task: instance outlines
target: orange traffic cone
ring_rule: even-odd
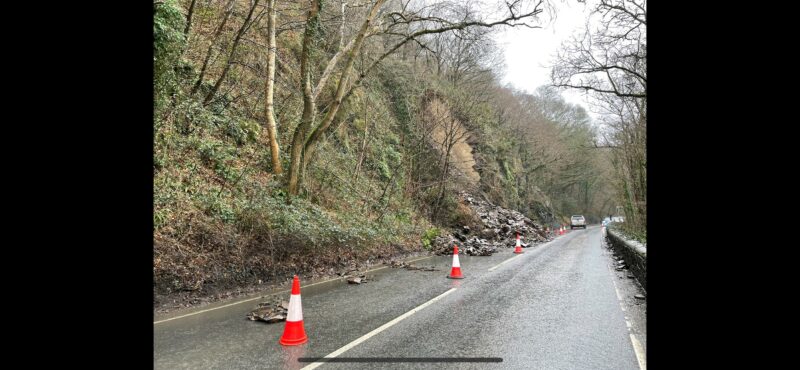
[[[519,254],[523,253],[520,242],[520,236],[518,232],[517,234],[516,243],[516,247],[514,252],[515,254]]]
[[[462,274],[459,261],[458,254],[458,248],[456,244],[454,247],[453,261],[451,270],[451,274],[446,277],[453,279],[463,279],[464,277]]]
[[[307,337],[304,329],[302,313],[302,309],[299,278],[295,274],[293,282],[285,328],[282,336],[279,341],[280,344],[287,346],[299,345],[307,342]]]

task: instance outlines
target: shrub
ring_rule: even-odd
[[[439,228],[433,227],[426,230],[426,231],[421,238],[423,246],[427,249],[431,249],[433,240],[440,235],[441,231]]]

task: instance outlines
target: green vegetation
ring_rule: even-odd
[[[189,34],[184,35],[187,1],[168,0],[154,4],[154,272],[156,293],[163,296],[184,290],[207,295],[218,289],[238,287],[292,273],[324,273],[332,266],[343,266],[351,261],[431,248],[431,241],[451,228],[473,223],[475,216],[457,199],[458,192],[484,193],[492,202],[519,210],[540,223],[552,223],[562,216],[578,212],[599,218],[612,204],[609,158],[587,150],[596,137],[587,114],[579,107],[568,104],[554,91],[544,88],[531,95],[502,87],[492,66],[492,40],[488,32],[433,33],[453,42],[440,42],[423,37],[381,60],[369,73],[364,72],[398,36],[389,34],[368,37],[355,59],[348,90],[331,124],[319,138],[301,170],[296,196],[287,188],[288,174],[274,172],[264,106],[267,57],[264,13],[255,2],[231,1],[232,9],[217,3],[196,2]],[[279,3],[274,107],[280,166],[289,170],[292,158],[292,141],[304,112],[301,66],[305,26],[313,28],[309,64],[312,88],[341,44],[346,44],[366,15],[367,7],[348,10],[345,41],[340,40],[339,4],[324,2],[319,20],[306,24],[307,10]],[[344,63],[340,60],[315,102],[315,128],[333,106]],[[460,157],[473,158],[479,179],[467,179]],[[443,58],[456,52],[447,48],[468,37],[474,42],[457,51],[470,59]],[[415,57],[426,52],[423,43],[439,51],[428,59]]]

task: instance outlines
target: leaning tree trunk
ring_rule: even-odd
[[[312,125],[315,115],[315,103],[313,97],[313,90],[311,85],[310,68],[311,46],[317,25],[320,4],[318,0],[313,0],[307,19],[303,42],[301,61],[301,77],[303,81],[303,99],[304,107],[301,122],[295,130],[293,137],[291,151],[291,161],[289,169],[288,183],[287,190],[290,195],[297,195],[299,184],[299,177],[300,167],[307,130]]]
[[[215,32],[207,51],[198,77],[189,95],[194,95],[200,87],[204,78],[208,65],[212,55],[213,49],[225,26],[229,17],[233,10],[234,0],[229,0],[225,7],[225,12],[221,21]]]
[[[186,25],[184,31],[184,36],[188,36],[191,26],[196,0],[192,0],[190,5],[186,19]]]
[[[358,34],[355,39],[352,49],[349,50],[346,63],[344,67],[340,78],[334,100],[320,125],[314,129],[304,146],[304,158],[302,162],[302,170],[304,170],[312,158],[315,147],[321,136],[330,126],[336,116],[348,89],[349,76],[353,68],[356,56],[360,50],[373,19],[377,16],[378,11],[386,0],[377,0],[373,5]]]
[[[205,106],[209,104],[219,89],[228,73],[232,64],[233,59],[235,52],[242,37],[249,24],[253,14],[260,0],[255,0],[251,7],[247,16],[242,25],[237,32],[223,70],[212,89],[208,92],[202,104]]]

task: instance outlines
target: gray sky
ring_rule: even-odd
[[[561,43],[569,38],[575,31],[583,29],[588,14],[585,4],[570,0],[562,2],[554,2],[557,10],[555,19],[550,20],[548,15],[542,16],[543,28],[537,29],[531,29],[523,27],[507,28],[499,33],[497,41],[504,50],[505,56],[506,72],[502,83],[509,83],[518,89],[533,92],[538,86],[550,84],[550,67]],[[577,90],[563,90],[562,95],[570,103],[582,105],[590,114],[595,121],[599,116],[591,111],[584,93]]]

